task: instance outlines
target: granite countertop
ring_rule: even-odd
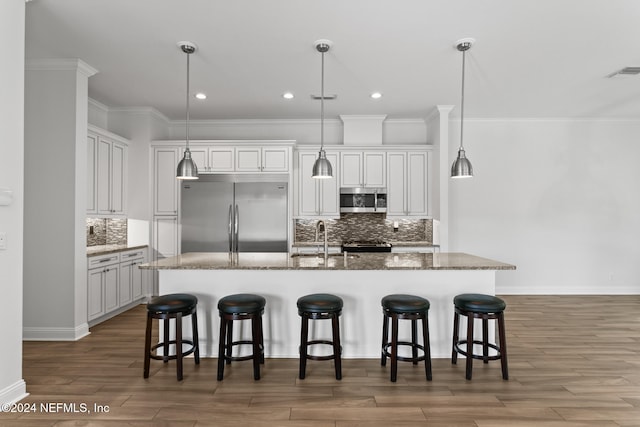
[[[163,270],[304,270],[308,269],[315,270],[321,269],[340,270],[514,270],[516,266],[464,253],[371,253],[343,254],[335,254],[327,257],[326,262],[324,257],[313,254],[267,253],[242,253],[231,255],[227,253],[188,253],[140,265],[141,269]]]
[[[89,257],[114,253],[141,248],[145,248],[149,245],[135,245],[131,246],[127,245],[120,245],[112,244],[110,245],[101,245],[91,246],[87,247],[87,256]]]

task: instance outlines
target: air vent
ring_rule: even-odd
[[[337,96],[336,94],[330,95],[326,95],[325,93],[324,98],[326,100],[334,100],[338,97]],[[315,100],[319,100],[323,97],[320,95],[313,95],[312,93],[311,98]]]
[[[640,74],[640,67],[626,67],[622,69],[612,73],[607,76],[609,78],[634,76]]]

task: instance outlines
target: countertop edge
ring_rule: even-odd
[[[93,257],[101,255],[105,255],[109,254],[144,248],[148,248],[148,244],[143,245],[135,245],[131,246],[123,245],[105,245],[93,246],[87,247],[87,257]],[[97,249],[90,249],[95,248]]]
[[[282,270],[298,271],[302,270],[325,271],[408,271],[412,270],[431,271],[481,271],[496,271],[515,270],[517,266],[498,261],[464,253],[421,254],[415,253],[385,254],[359,254],[360,257],[371,256],[371,264],[368,260],[360,258],[352,261],[346,260],[344,264],[337,262],[327,265],[319,258],[304,258],[308,262],[293,261],[290,255],[275,260],[263,254],[252,254],[263,258],[253,258],[249,257],[237,261],[225,260],[226,253],[220,258],[216,258],[217,253],[189,253],[153,262],[142,264],[138,268],[152,270]],[[432,258],[437,255],[437,259]]]

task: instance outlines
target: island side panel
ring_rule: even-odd
[[[235,293],[255,293],[264,296],[267,301],[264,317],[265,356],[277,358],[298,358],[300,319],[295,301],[301,296],[313,293],[331,293],[339,296],[345,301],[341,319],[341,336],[344,358],[376,358],[380,356],[382,313],[380,301],[385,295],[396,293],[413,294],[427,298],[431,303],[429,315],[432,358],[449,358],[451,354],[453,315],[453,296],[462,293],[472,293],[495,294],[495,270],[367,270],[353,271],[319,270],[212,270],[185,269],[181,270],[159,270],[159,294],[180,293],[190,293],[198,297],[198,321],[201,357],[217,357],[219,322],[217,304],[220,298]],[[330,321],[314,321],[310,331],[318,336],[330,337]],[[401,321],[400,335],[409,338],[409,321]],[[246,336],[250,330],[248,324],[235,328],[237,333]],[[185,324],[185,336],[191,333]]]

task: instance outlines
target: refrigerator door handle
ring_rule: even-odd
[[[230,254],[233,250],[233,246],[232,229],[232,217],[233,219],[232,205],[229,205],[228,222],[228,236],[229,252]]]
[[[235,231],[234,229],[235,250],[235,252],[238,252],[238,239],[239,219],[239,215],[238,206],[236,203],[235,207],[234,224]]]

